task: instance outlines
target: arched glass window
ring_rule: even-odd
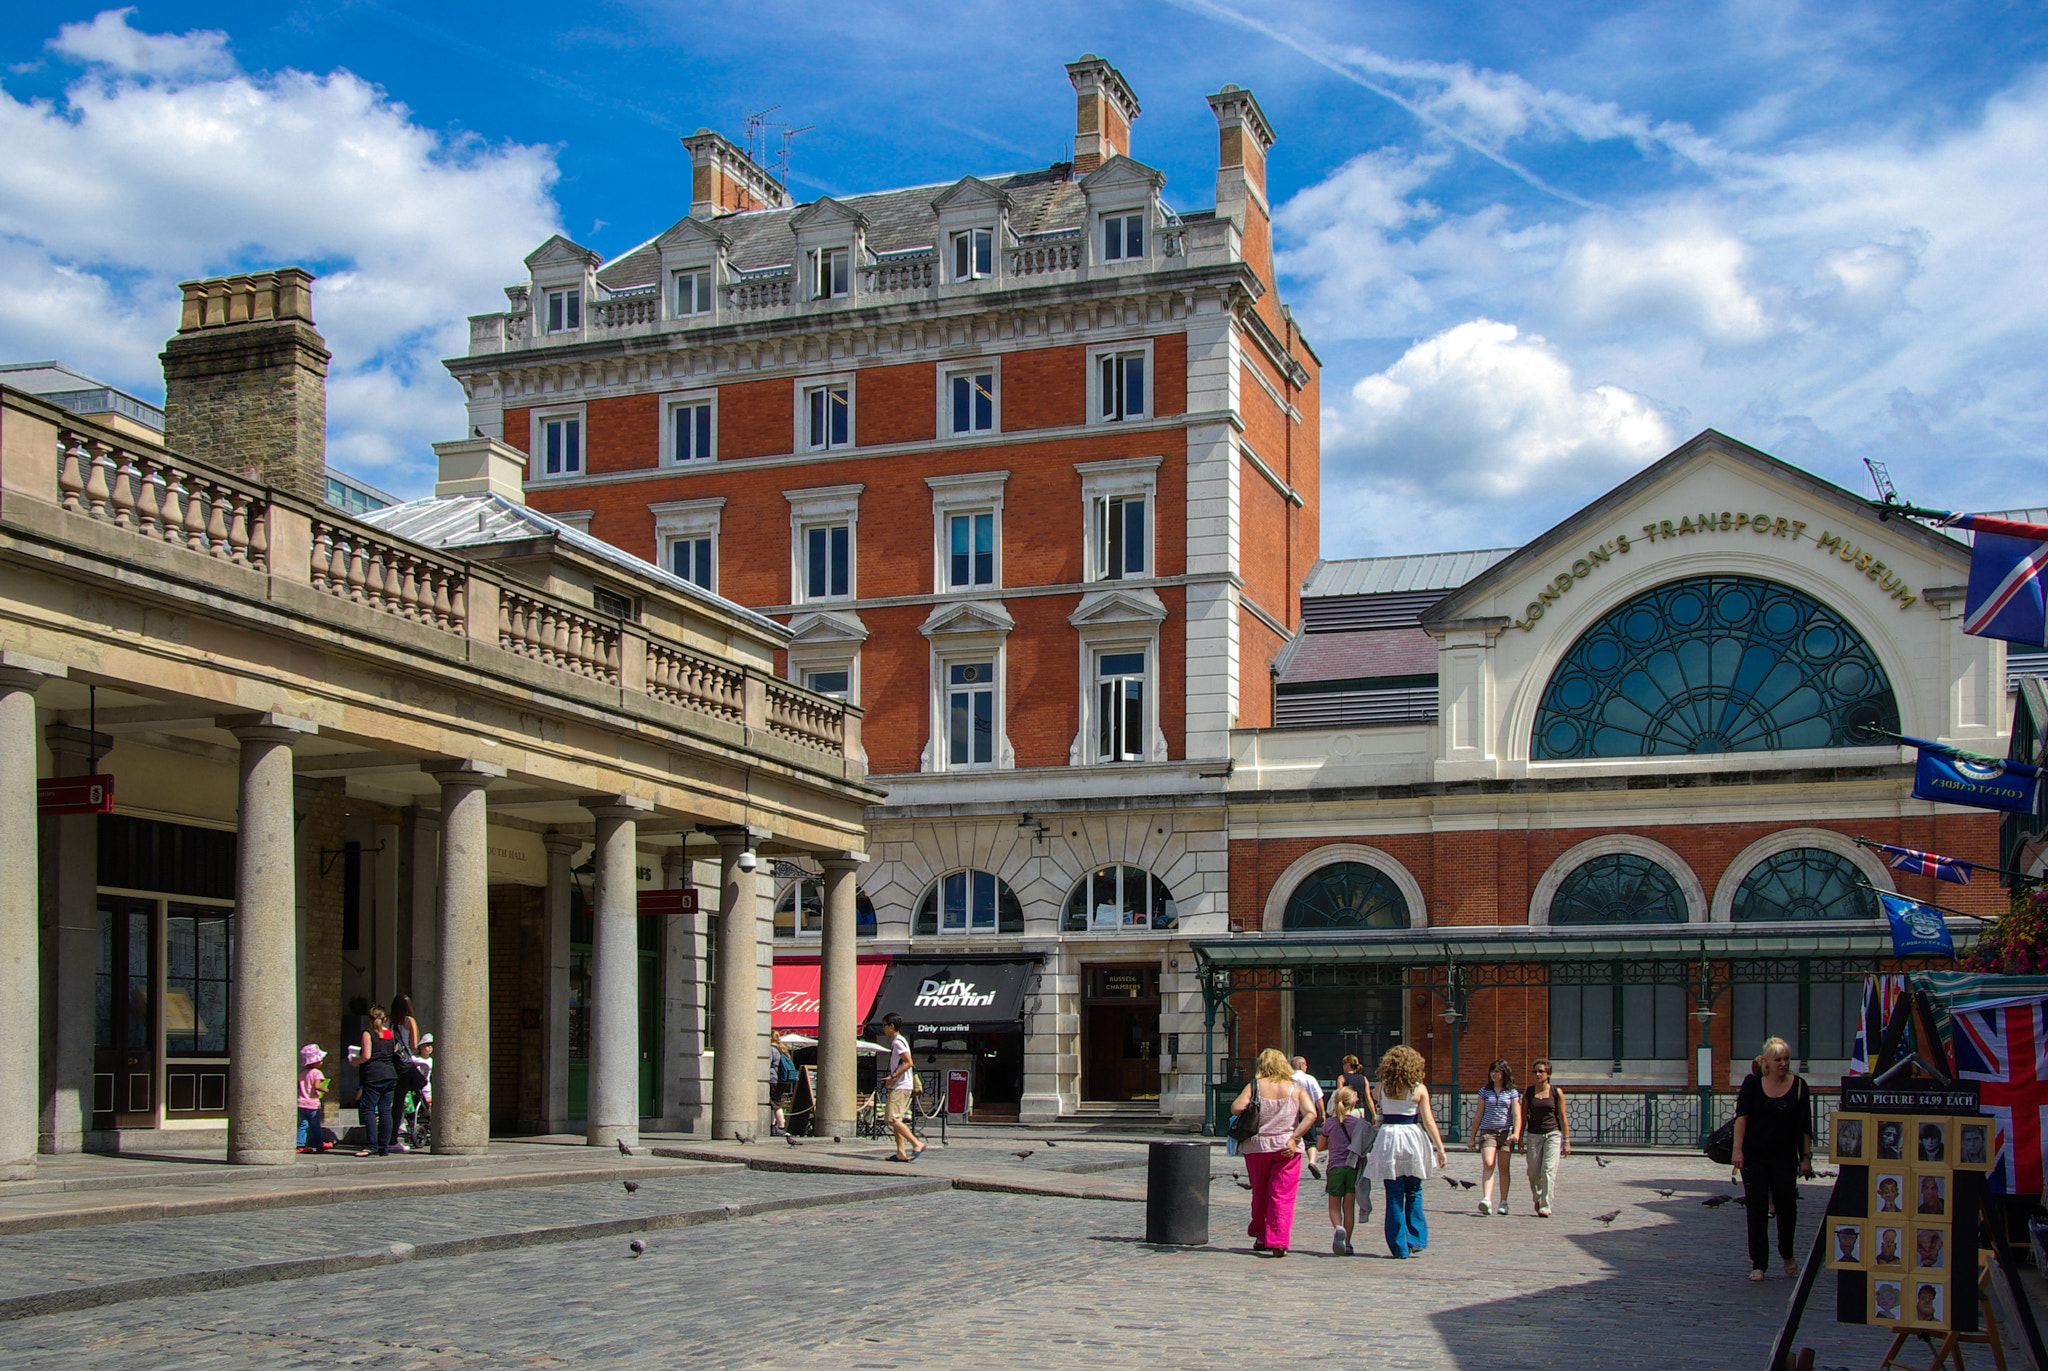
[[[1284,909],[1282,928],[1288,931],[1319,931],[1370,928],[1409,928],[1411,921],[1407,899],[1390,875],[1365,863],[1343,861],[1324,866],[1299,883]]]
[[[823,925],[823,882],[814,878],[804,878],[792,883],[777,901],[774,916],[774,938],[820,937]],[[875,937],[877,929],[874,907],[866,894],[856,891],[856,934],[860,937]]]
[[[1630,852],[1595,856],[1573,869],[1559,886],[1551,902],[1548,921],[1554,925],[1662,923],[1686,923],[1689,914],[1684,894],[1675,876],[1660,863]]]
[[[912,931],[918,935],[1021,934],[1025,928],[1020,904],[1007,884],[991,873],[979,870],[964,870],[945,875],[930,888],[917,908]]]
[[[1108,866],[1084,876],[1071,893],[1064,910],[1061,927],[1063,932],[1134,930],[1169,930],[1177,928],[1177,906],[1165,882],[1138,867]]]
[[[1898,730],[1899,712],[1886,673],[1868,644],[1835,611],[1791,587],[1753,577],[1707,575],[1659,586],[1611,611],[1574,643],[1548,683],[1534,724],[1531,753],[1538,760],[1695,754],[1851,746],[1865,742],[1862,727]]]
[[[1821,848],[1795,848],[1765,858],[1744,877],[1733,898],[1731,916],[1734,921],[1778,921],[1856,919],[1875,920],[1881,913],[1877,898],[1864,875],[1848,857]]]

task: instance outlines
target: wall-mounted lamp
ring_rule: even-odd
[[[1043,841],[1052,831],[1050,827],[1038,819],[1030,812],[1024,812],[1019,819],[1018,826],[1019,830],[1035,830],[1032,835],[1035,841]]]

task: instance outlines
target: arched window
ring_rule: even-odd
[[[1062,932],[1156,930],[1177,929],[1177,906],[1165,882],[1141,869],[1129,866],[1107,866],[1084,876],[1071,892],[1063,913]]]
[[[919,935],[1021,934],[1025,929],[1021,906],[1008,885],[990,872],[970,869],[947,874],[934,883],[918,905],[912,930]]]
[[[1634,853],[1613,853],[1592,858],[1573,869],[1559,886],[1550,906],[1549,921],[1552,925],[1683,923],[1689,918],[1685,896],[1675,876],[1661,864]]]
[[[1409,928],[1411,921],[1407,899],[1389,874],[1365,863],[1344,861],[1324,866],[1303,880],[1291,895],[1283,913],[1282,928],[1287,931],[1318,931],[1373,928]]]
[[[1546,687],[1532,733],[1532,755],[1539,760],[1693,754],[1852,746],[1866,742],[1861,728],[1899,729],[1899,713],[1886,673],[1868,644],[1835,611],[1789,586],[1748,576],[1706,576],[1680,580],[1655,588],[1609,612],[1573,644]]]
[[[777,901],[774,914],[774,938],[820,937],[823,925],[823,882],[814,878],[803,878],[792,883]],[[876,915],[872,903],[866,895],[856,891],[856,935],[862,937],[874,937],[877,931]]]
[[[1745,876],[1733,897],[1731,916],[1734,921],[1875,920],[1881,912],[1877,898],[1864,875],[1848,857],[1822,848],[1793,848],[1765,858]]]

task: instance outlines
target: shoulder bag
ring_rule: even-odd
[[[1261,1099],[1258,1088],[1258,1082],[1255,1078],[1249,1085],[1250,1096],[1245,1107],[1232,1117],[1227,1131],[1228,1136],[1240,1142],[1247,1141],[1259,1135]]]

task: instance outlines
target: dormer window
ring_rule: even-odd
[[[1107,214],[1101,219],[1103,251],[1103,261],[1138,260],[1144,256],[1144,213]]]
[[[849,267],[850,253],[846,248],[834,249],[820,249],[813,254],[814,267],[814,298],[824,299],[845,297],[849,290]]]
[[[679,271],[674,274],[674,315],[679,318],[711,313],[713,308],[710,270]]]
[[[993,275],[993,231],[985,227],[953,233],[952,237],[953,263],[953,279],[959,281],[983,278]]]
[[[574,288],[550,290],[546,292],[546,318],[545,331],[551,333],[581,330],[581,290]]]

